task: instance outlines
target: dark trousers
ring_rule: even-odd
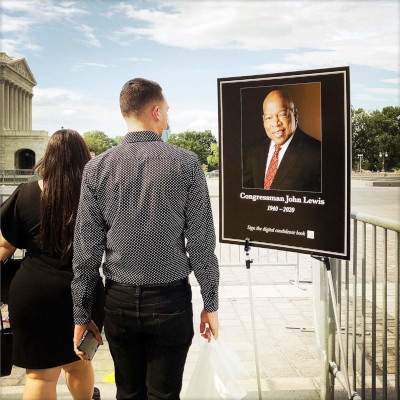
[[[115,377],[117,389],[117,399],[153,400],[160,399],[179,400],[179,394],[181,390],[184,367],[188,351],[194,334],[193,327],[192,295],[189,283],[177,286],[142,287],[121,285],[109,281],[106,286],[105,313],[105,321],[104,326],[115,368]]]

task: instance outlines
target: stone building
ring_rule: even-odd
[[[36,81],[27,63],[24,58],[19,58],[9,57],[6,53],[0,52],[0,170],[25,169],[30,169],[43,155],[49,139],[48,132],[44,131],[32,130],[32,109],[33,87],[36,86]]]

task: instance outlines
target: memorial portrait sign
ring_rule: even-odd
[[[349,259],[351,145],[350,118],[349,67],[334,68],[242,77],[218,78],[220,168],[220,241],[226,243],[243,244],[248,237],[252,245],[344,259]]]

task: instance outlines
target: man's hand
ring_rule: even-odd
[[[209,313],[208,313],[203,309],[201,313],[200,324],[200,332],[202,337],[206,338],[210,343],[211,339],[211,332],[216,340],[218,337],[219,326],[218,315],[217,311]]]
[[[96,325],[92,319],[89,323],[90,324],[80,325],[75,325],[73,342],[74,344],[74,350],[78,357],[79,357],[83,360],[87,360],[89,359],[89,355],[79,350],[78,349],[77,347],[86,329],[92,331],[99,345],[103,345],[103,343],[101,335]]]

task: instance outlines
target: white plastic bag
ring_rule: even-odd
[[[247,392],[243,390],[237,382],[237,379],[249,376],[249,374],[238,357],[219,337],[216,341],[212,335],[211,342],[206,342],[201,351],[184,397],[185,400],[216,400],[220,399],[233,400],[239,400],[246,396]]]

